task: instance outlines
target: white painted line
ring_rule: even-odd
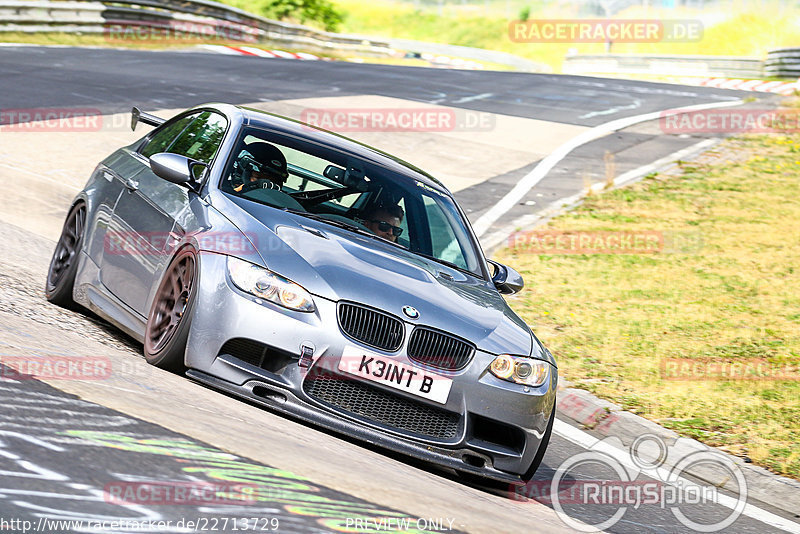
[[[585,190],[575,194],[549,203],[542,211],[525,215],[513,220],[502,228],[484,237],[481,241],[484,250],[491,250],[505,242],[518,228],[528,228],[533,226],[541,220],[551,218],[563,212],[565,207],[570,206],[580,201],[586,194]],[[694,154],[716,144],[717,139],[707,139],[661,158],[652,163],[637,168],[627,172],[615,178],[613,187],[620,187],[647,174],[657,171],[680,159]],[[605,181],[590,186],[594,191],[601,190],[605,187]]]
[[[579,117],[581,119],[586,119],[593,118],[597,116],[611,115],[623,111],[635,109],[641,106],[641,100],[635,99],[633,103],[629,105],[623,106],[619,106],[610,108],[600,111],[596,111],[587,113]]]
[[[713,138],[704,140],[645,165],[622,174],[614,179],[613,187],[618,187],[624,185],[629,181],[633,180],[656,171],[663,167],[683,158],[693,153],[701,151],[717,143],[718,140]],[[597,185],[604,187],[605,183],[601,182],[598,184],[593,184],[592,189]]]
[[[566,156],[575,148],[611,133],[638,123],[654,120],[667,116],[701,110],[735,106],[742,104],[742,100],[735,101],[703,104],[676,109],[669,109],[615,120],[597,126],[578,135],[557,148],[540,162],[530,173],[525,176],[501,199],[472,225],[476,234],[479,238],[486,233],[496,221],[511,209]]]
[[[675,479],[670,470],[663,467],[652,469],[643,469],[635,464],[631,458],[629,451],[617,448],[592,436],[587,433],[560,420],[556,419],[553,428],[554,433],[583,448],[607,454],[618,461],[627,468],[666,482],[672,480],[680,487],[694,486],[696,484],[682,477]],[[800,524],[785,519],[748,503],[744,507],[742,514],[772,527],[791,533],[800,534]],[[734,510],[739,502],[737,498],[718,493],[718,504],[730,509]]]
[[[458,104],[465,103],[477,100],[488,98],[494,95],[493,93],[484,93],[476,95],[464,97],[460,99],[453,101],[453,104]]]

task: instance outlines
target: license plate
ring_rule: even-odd
[[[344,350],[338,366],[339,370],[352,375],[443,404],[447,402],[452,384],[452,379],[428,372],[420,368],[402,363],[376,354],[367,352],[355,347],[347,346]]]

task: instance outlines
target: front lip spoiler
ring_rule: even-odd
[[[445,467],[501,482],[516,485],[524,484],[519,476],[488,467],[478,467],[464,461],[464,456],[484,458],[486,465],[491,465],[491,459],[483,454],[466,448],[451,449],[425,444],[417,444],[377,430],[359,425],[307,404],[289,390],[254,379],[240,386],[215,377],[195,369],[190,369],[185,373],[189,378],[208,386],[246,399],[284,414],[288,414],[308,423],[320,426],[363,442]],[[259,396],[253,392],[257,388],[261,388],[265,394]]]

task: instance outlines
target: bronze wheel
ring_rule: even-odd
[[[154,298],[145,333],[145,354],[147,361],[159,367],[175,370],[182,370],[186,339],[188,338],[189,318],[194,293],[197,267],[196,257],[191,250],[185,249],[176,256],[167,268]]]

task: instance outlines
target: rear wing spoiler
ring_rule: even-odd
[[[131,125],[131,129],[135,131],[136,125],[140,122],[150,125],[155,126],[159,126],[167,120],[144,112],[143,112],[134,106],[131,112],[132,116]]]

